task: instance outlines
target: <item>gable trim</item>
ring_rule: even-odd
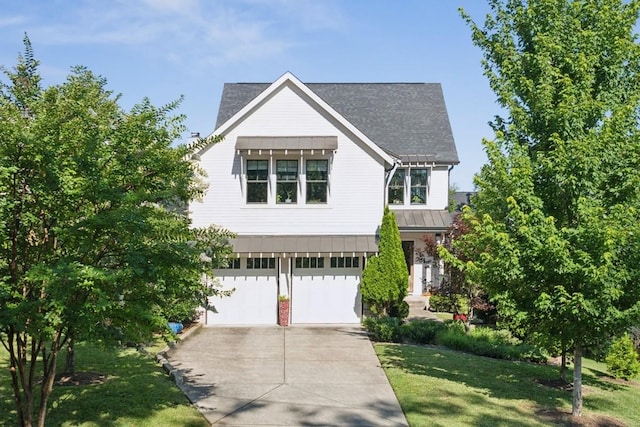
[[[252,111],[266,99],[286,84],[291,84],[303,93],[322,109],[352,133],[357,138],[361,141],[380,158],[388,164],[393,164],[396,162],[395,158],[388,154],[328,104],[312,91],[291,73],[286,72],[266,89],[215,130],[211,135],[223,135],[238,121]],[[206,147],[203,150],[210,148]]]

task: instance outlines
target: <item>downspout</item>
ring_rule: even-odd
[[[390,169],[386,169],[384,170],[385,174],[385,182],[384,191],[383,204],[383,208],[388,205],[388,193],[387,189],[390,182],[398,166],[399,161],[395,161]]]

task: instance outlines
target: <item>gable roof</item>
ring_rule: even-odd
[[[325,102],[379,147],[398,158],[402,159],[412,155],[425,155],[437,163],[457,164],[459,161],[440,83],[310,83],[303,85]],[[221,126],[272,85],[267,83],[225,83],[218,113],[216,128]]]
[[[220,108],[215,132],[223,135],[231,126],[247,114],[249,114],[263,102],[280,89],[285,86],[294,87],[310,100],[343,125],[369,148],[388,164],[393,164],[394,160],[387,152],[377,145],[366,135],[332,107],[289,72],[287,72],[272,84],[263,84],[261,90],[258,90],[253,97],[240,97],[242,102],[238,102],[238,97],[230,97],[235,100],[233,109],[229,110],[230,116],[225,115],[221,116],[220,111],[224,111],[222,107]],[[224,100],[225,98],[226,86],[225,84],[221,105],[225,104]]]

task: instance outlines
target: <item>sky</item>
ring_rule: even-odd
[[[370,82],[441,82],[460,161],[451,172],[451,183],[461,191],[473,190],[473,177],[487,160],[480,141],[493,135],[488,123],[500,112],[481,66],[482,52],[471,42],[470,29],[457,11],[460,6],[478,23],[482,23],[489,8],[483,0],[73,0],[0,0],[0,64],[11,70],[23,48],[24,33],[30,38],[45,86],[62,83],[73,66],[82,65],[107,79],[109,89],[122,95],[121,106],[127,110],[147,96],[157,107],[185,96],[178,113],[186,115],[187,138],[194,131],[206,136],[213,132],[224,82],[273,82],[288,70],[304,83]]]

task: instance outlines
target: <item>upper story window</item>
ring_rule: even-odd
[[[410,201],[412,205],[425,204],[427,200],[428,173],[428,169],[412,169],[410,170],[411,188]]]
[[[327,203],[328,181],[328,160],[324,159],[322,160],[306,160],[306,203]]]
[[[400,205],[404,204],[405,183],[405,179],[406,171],[403,169],[396,169],[396,170],[389,184],[388,191],[388,204]]]
[[[297,203],[298,161],[296,160],[276,160],[276,178],[277,182],[276,197],[276,203]]]
[[[388,205],[425,205],[427,201],[429,181],[429,174],[430,172],[428,168],[422,168],[408,167],[410,168],[397,169],[388,184]]]
[[[247,203],[267,203],[268,185],[268,160],[255,160],[247,159]]]

